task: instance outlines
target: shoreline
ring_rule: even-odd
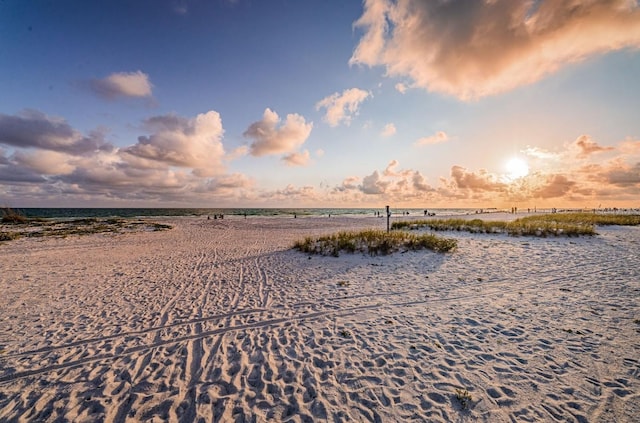
[[[169,231],[19,240],[0,244],[0,290],[0,420],[182,420],[335,421],[516,421],[633,421],[640,411],[640,306],[637,300],[640,289],[640,227],[606,227],[597,238],[545,239],[455,233],[460,248],[449,255],[424,251],[375,257],[345,254],[338,257],[311,257],[289,249],[296,239],[346,229],[383,228],[385,219],[363,219],[346,217],[221,219],[207,221],[205,217],[152,219],[173,226]],[[468,390],[471,398],[464,407],[455,390]]]
[[[3,210],[14,210],[30,218],[53,219],[110,218],[124,218],[128,219],[143,218],[162,218],[210,216],[222,215],[228,218],[239,218],[268,217],[283,218],[296,216],[301,217],[327,217],[346,216],[354,218],[363,218],[377,215],[385,216],[385,207],[371,208],[16,208],[3,207],[0,211],[1,217]],[[422,213],[426,210],[438,217],[451,216],[472,216],[487,215],[495,213],[508,213],[510,209],[492,208],[414,208],[390,207],[393,217],[404,216],[407,212],[413,217],[429,217]],[[573,212],[595,212],[609,214],[640,214],[640,208],[601,208],[597,209],[567,208],[560,209],[552,208],[528,209],[519,209],[517,214],[539,214]]]

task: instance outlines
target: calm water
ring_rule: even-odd
[[[144,217],[195,216],[206,216],[223,215],[227,217],[240,216],[244,217],[259,216],[265,217],[290,216],[302,217],[335,216],[362,217],[374,216],[376,212],[384,216],[385,208],[16,208],[16,210],[28,217],[53,218],[100,217],[120,217],[125,218]],[[438,215],[452,215],[471,214],[475,213],[477,209],[444,209],[429,209],[429,213],[434,213]],[[408,212],[411,216],[424,216],[424,209],[400,208],[389,209],[393,215],[401,215]]]

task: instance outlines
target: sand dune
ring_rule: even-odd
[[[384,227],[383,219],[367,218],[230,218],[207,221],[201,218],[167,219],[174,229],[164,232],[20,240],[0,243],[0,421],[339,421],[634,422],[640,415],[640,228],[600,228],[598,237],[530,239],[495,235],[450,234],[460,241],[454,253],[410,252],[383,257],[362,256],[310,257],[289,249],[295,239],[349,228]],[[459,398],[465,388],[470,395],[464,407]]]

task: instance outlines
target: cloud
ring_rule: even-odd
[[[300,153],[296,152],[290,154],[283,157],[282,160],[289,166],[304,166],[308,164],[310,160],[310,154],[308,150],[304,150],[306,151]]]
[[[249,152],[250,151],[248,146],[244,145],[236,148],[227,154],[226,157],[227,160],[235,160],[241,157],[246,156]]]
[[[182,16],[187,15],[189,11],[189,7],[187,1],[185,0],[175,0],[172,5],[173,7],[173,11],[177,14]]]
[[[94,79],[89,82],[89,86],[93,92],[102,97],[108,99],[113,99],[119,97],[152,97],[152,86],[148,75],[138,70],[139,71],[127,73],[127,72],[114,73],[102,79]]]
[[[264,111],[263,120],[252,123],[243,135],[254,140],[250,147],[250,154],[258,157],[266,155],[271,155],[292,153],[304,143],[310,135],[314,123],[306,123],[305,118],[297,114],[288,114],[284,123],[280,126],[280,119],[277,113],[268,108]]]
[[[630,155],[640,154],[640,141],[638,140],[634,140],[631,138],[627,138],[621,143],[619,148],[622,153]]]
[[[151,134],[139,137],[135,144],[119,148],[108,145],[104,148],[97,142],[98,136],[85,137],[62,119],[50,118],[39,112],[31,112],[16,116],[0,115],[0,132],[3,136],[1,143],[14,147],[10,156],[0,147],[0,194],[8,201],[18,201],[22,204],[68,206],[75,203],[86,206],[122,204],[170,204],[183,205],[205,204],[215,198],[217,204],[235,205],[238,201],[255,196],[252,180],[243,174],[224,175],[221,163],[226,159],[222,143],[223,130],[219,114],[213,110],[190,118],[173,115],[155,116],[144,121],[143,126]],[[95,141],[90,151],[86,148],[87,140]]]
[[[531,157],[542,160],[558,160],[560,157],[560,155],[540,148],[538,147],[528,146],[521,152],[529,157]]]
[[[531,194],[535,198],[549,199],[550,198],[559,198],[566,195],[576,186],[576,182],[569,180],[565,175],[557,174],[547,176],[544,185],[533,190]]]
[[[387,177],[397,177],[406,175],[412,171],[409,170],[397,170],[399,166],[399,162],[396,160],[391,160],[383,172],[383,175]]]
[[[64,119],[51,117],[31,110],[17,115],[0,115],[0,196],[7,202],[18,203],[22,206],[49,204],[60,206],[169,205],[180,207],[213,204],[234,207],[254,204],[320,207],[341,204],[347,207],[369,207],[387,204],[397,207],[509,207],[516,204],[520,207],[595,207],[601,202],[606,206],[635,207],[640,194],[640,142],[630,136],[611,147],[601,145],[585,135],[565,144],[558,143],[558,150],[551,153],[536,147],[526,148],[532,173],[515,181],[507,181],[485,169],[470,170],[460,165],[453,165],[449,176],[437,178],[433,187],[419,169],[402,168],[397,160],[388,161],[386,167],[348,176],[334,186],[326,179],[316,188],[309,186],[267,190],[255,185],[256,179],[239,173],[225,174],[224,163],[259,149],[281,155],[281,159],[289,166],[305,166],[312,162],[312,156],[321,157],[323,151],[300,150],[313,126],[298,115],[291,115],[282,122],[274,111],[267,109],[264,118],[250,127],[255,138],[254,145],[237,148],[227,155],[222,144],[224,132],[219,114],[213,110],[189,118],[173,114],[150,117],[141,123],[146,133],[122,148],[104,142],[104,133],[96,130],[86,136],[70,126]]]
[[[228,175],[221,175],[217,177],[208,179],[197,187],[195,191],[199,193],[214,193],[217,195],[227,195],[231,196],[238,193],[238,191],[243,191],[253,188],[254,182],[245,175],[237,173]]]
[[[406,93],[406,92],[408,88],[405,83],[398,83],[395,85],[395,89],[399,92],[403,94]]]
[[[502,191],[507,185],[501,182],[500,182],[496,176],[481,168],[477,173],[468,171],[468,170],[460,166],[454,165],[451,169],[451,175],[458,189],[468,189],[474,191]]]
[[[305,186],[298,188],[289,183],[285,188],[263,193],[262,198],[268,201],[276,201],[277,204],[283,204],[289,207],[299,207],[302,205],[312,205],[316,203],[320,196],[319,194],[313,186]]]
[[[363,30],[363,34],[349,62],[353,65],[384,66],[388,76],[411,77],[415,85],[431,91],[451,95],[464,100],[470,100],[507,91],[519,86],[535,82],[567,65],[594,55],[622,49],[640,47],[640,7],[636,1],[616,0],[566,1],[562,0],[517,1],[509,0],[475,1],[460,0],[438,1],[406,0],[402,1],[380,0],[366,0],[363,15],[353,24]]]
[[[419,146],[432,145],[442,143],[449,141],[448,135],[443,131],[439,131],[433,135],[426,137],[421,138],[414,143],[415,146]]]
[[[73,158],[67,154],[50,151],[37,150],[35,151],[17,151],[12,158],[16,164],[26,167],[42,175],[59,175],[72,173],[76,167],[71,163]]]
[[[28,168],[11,163],[4,163],[0,162],[0,188],[5,183],[9,183],[10,185],[17,184],[38,184],[45,183],[46,179],[38,173]],[[19,194],[17,198],[21,198]]]
[[[130,147],[123,149],[123,153],[140,158],[153,161],[172,166],[193,168],[195,173],[201,176],[210,176],[221,172],[224,150],[221,140],[224,132],[219,112],[209,111],[190,119],[174,115],[165,115],[150,118],[145,121],[145,127],[155,132],[148,136],[140,136],[137,143]]]
[[[342,94],[336,93],[324,98],[316,104],[316,111],[322,108],[326,109],[326,113],[324,119],[331,127],[335,127],[342,123],[349,125],[353,116],[358,114],[358,110],[361,103],[372,94],[359,88],[353,88],[342,91]]]
[[[50,117],[41,112],[33,110],[26,110],[16,115],[10,115],[0,114],[0,144],[22,148],[36,148],[78,155],[86,154],[100,150],[110,150],[114,147],[105,141],[101,133],[96,131],[85,137],[73,128],[63,119]]]
[[[599,145],[594,141],[587,135],[582,135],[574,141],[573,145],[578,151],[577,158],[582,159],[586,158],[592,154],[597,153],[614,150],[614,147],[603,147]]]
[[[412,177],[412,183],[416,190],[425,192],[432,191],[432,187],[428,184],[426,179],[420,172],[416,171],[414,171]]]
[[[417,199],[426,199],[430,197],[435,190],[428,184],[425,177],[418,171],[411,169],[400,169],[398,160],[391,160],[387,166],[382,172],[375,170],[369,175],[362,177],[352,176],[345,179],[340,186],[335,187],[333,192],[338,193],[344,193],[348,192],[362,194],[365,196],[379,196],[381,201],[387,201],[404,202]]]
[[[346,178],[345,178],[342,183],[337,189],[340,191],[356,190],[361,179],[360,177],[355,176],[351,176]]]
[[[383,179],[380,174],[376,169],[372,174],[363,178],[362,184],[360,188],[363,193],[368,194],[384,194],[390,184],[390,182]]]
[[[396,129],[395,125],[393,123],[389,123],[385,125],[380,135],[384,137],[389,137],[395,134],[397,130]]]
[[[640,161],[631,166],[622,163],[619,167],[610,170],[606,172],[607,181],[611,184],[623,187],[631,187],[635,186],[640,188]],[[640,194],[639,190],[638,194]]]
[[[601,185],[611,185],[623,188],[632,188],[636,187],[640,188],[640,161],[632,164],[626,162],[619,157],[603,165],[599,164],[589,164],[580,168],[580,173],[584,175],[589,179]],[[638,190],[636,194],[640,194]]]

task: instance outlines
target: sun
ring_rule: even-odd
[[[522,159],[515,157],[509,159],[506,165],[507,175],[510,179],[514,180],[529,175],[529,168],[527,162]]]

